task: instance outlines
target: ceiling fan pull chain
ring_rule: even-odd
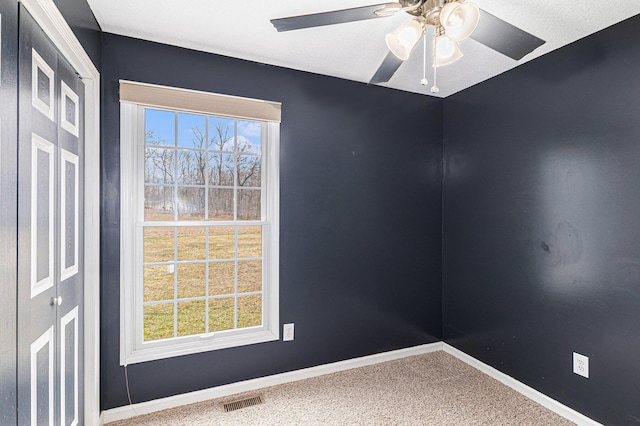
[[[432,94],[433,93],[437,93],[439,92],[439,88],[437,85],[437,68],[436,64],[437,56],[437,45],[438,27],[436,27],[434,36],[433,51],[433,79],[434,83],[430,90]]]
[[[421,84],[424,86],[428,85],[428,81],[426,77],[427,61],[427,37],[426,26],[423,32],[423,77],[421,80]]]
[[[439,92],[439,88],[437,85],[437,67],[435,66],[433,66],[433,75],[434,85],[430,88],[431,93],[437,93]]]

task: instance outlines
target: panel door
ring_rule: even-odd
[[[15,203],[17,196],[17,47],[17,2],[13,0],[0,0],[0,225],[0,293],[3,299],[0,311],[0,425],[16,424],[16,316],[17,280],[16,276],[17,224],[17,207]]]
[[[72,425],[81,423],[83,416],[82,384],[83,284],[82,212],[83,176],[83,122],[83,85],[72,69],[60,55],[22,5],[19,11],[19,67],[18,194],[18,424]]]

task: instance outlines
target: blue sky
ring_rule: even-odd
[[[153,130],[156,138],[165,140],[164,141],[163,145],[174,145],[175,123],[173,112],[146,109],[146,132]]]
[[[175,146],[175,112],[156,110],[147,108],[145,118],[147,132],[153,130],[155,138],[164,140],[163,145]],[[202,115],[183,113],[178,113],[178,146],[187,147],[194,147],[194,129],[198,128],[204,132],[207,117]],[[241,120],[237,120],[238,139],[248,141],[252,147],[251,151],[255,153],[260,153],[261,139],[261,122]],[[209,140],[215,135],[215,130],[217,125],[221,125],[229,128],[228,136],[233,137],[234,119],[219,117],[208,117],[209,121]]]

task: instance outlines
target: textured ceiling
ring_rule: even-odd
[[[270,19],[383,3],[379,0],[326,0],[315,2],[305,2],[286,0],[243,0],[229,1],[199,0],[87,0],[104,31],[234,57],[362,82],[368,82],[388,52],[383,37],[411,18],[407,13],[399,13],[392,17],[279,33],[271,26]],[[460,61],[438,69],[437,81],[440,91],[437,96],[445,97],[499,74],[544,54],[640,13],[640,0],[612,0],[605,3],[598,0],[534,0],[524,1],[502,0],[473,0],[480,8],[545,40],[545,44],[519,61],[512,60],[470,39],[463,41],[461,47],[465,55]],[[431,67],[428,71],[429,86],[420,85],[424,65],[421,42],[390,81],[381,85],[406,91],[431,95],[429,89],[433,80]]]

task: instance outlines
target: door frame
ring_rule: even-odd
[[[84,199],[84,306],[84,411],[84,425],[99,425],[100,411],[100,348],[99,344],[100,324],[100,204],[100,74],[52,0],[18,0],[33,17],[63,56],[79,74],[85,87],[85,151],[84,166],[85,176]]]

